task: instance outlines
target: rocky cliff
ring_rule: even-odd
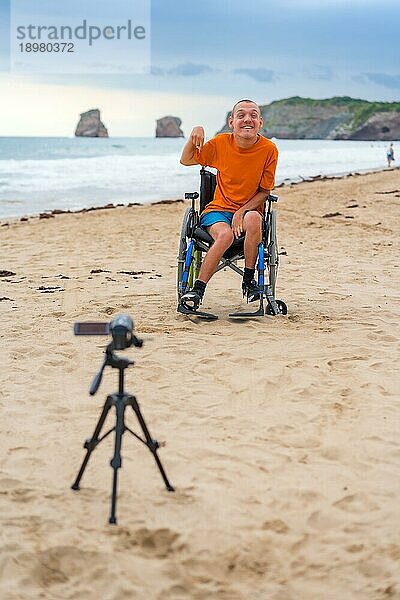
[[[99,109],[93,109],[86,112],[81,113],[79,122],[76,128],[75,136],[82,137],[109,137],[108,132],[105,126],[102,122],[100,118],[100,113]]]
[[[344,140],[382,140],[391,141],[400,139],[400,102],[369,102],[365,100],[353,99],[349,97],[338,97],[322,100],[316,100],[298,97],[292,97],[260,106],[264,121],[264,125],[261,133],[269,138],[274,137],[282,139],[321,139]],[[225,125],[218,133],[230,131],[228,124],[228,112]]]
[[[182,122],[178,117],[170,116],[166,116],[161,118],[156,121],[156,137],[184,137],[183,131],[179,128]]]

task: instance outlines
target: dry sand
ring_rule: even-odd
[[[395,170],[338,180],[309,183],[279,189],[278,228],[280,250],[284,247],[278,281],[279,294],[288,304],[289,316],[237,323],[228,319],[228,313],[241,307],[240,279],[230,272],[216,274],[207,292],[204,308],[221,316],[217,322],[192,322],[175,312],[176,247],[185,204],[122,208],[15,222],[1,228],[1,268],[16,274],[1,277],[1,451],[0,506],[1,524],[0,597],[5,600],[35,599],[170,600],[371,600],[400,598],[400,530],[399,341],[399,237],[400,173]],[[89,382],[99,367],[106,338],[73,338],[72,329],[74,320],[106,320],[123,311],[135,317],[137,333],[145,339],[144,349],[127,351],[136,364],[127,374],[127,389],[136,394],[153,437],[168,443],[159,453],[177,493],[166,493],[149,451],[127,433],[124,437],[117,526],[108,525],[112,470],[108,464],[114,450],[110,436],[93,452],[79,492],[69,490],[83,457],[82,442],[91,435],[107,393],[116,391],[116,371],[109,369],[96,396],[88,397]],[[133,413],[128,425],[136,426]]]

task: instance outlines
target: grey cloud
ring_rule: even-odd
[[[395,89],[400,89],[400,75],[391,75],[383,73],[366,73],[365,78],[369,81],[388,88]]]
[[[246,75],[256,81],[261,82],[273,82],[277,80],[275,73],[271,70],[264,68],[261,67],[257,68],[244,68],[234,69],[234,73]]]
[[[197,76],[209,72],[213,71],[213,69],[207,65],[199,64],[195,64],[189,62],[182,64],[176,66],[171,69],[167,72],[172,75],[185,76],[183,77],[190,76]]]

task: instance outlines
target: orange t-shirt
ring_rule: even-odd
[[[215,167],[218,171],[217,176],[217,184],[214,195],[214,199],[205,208],[204,213],[214,210],[228,211],[234,213],[247,202],[262,188],[266,190],[273,190],[278,151],[274,143],[260,135],[254,145],[246,149],[241,148],[236,144],[233,133],[221,133],[205,143],[201,151],[197,150],[194,156],[200,165]]]

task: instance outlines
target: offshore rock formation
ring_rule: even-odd
[[[156,137],[169,137],[173,138],[180,137],[184,137],[183,131],[179,128],[182,122],[178,117],[170,116],[166,116],[156,120]]]
[[[274,137],[282,139],[321,139],[344,140],[383,140],[387,141],[400,140],[400,102],[373,102],[345,97],[337,97],[321,100],[315,100],[307,98],[292,97],[260,106],[264,121],[264,125],[261,133],[269,138]],[[230,131],[228,124],[229,112],[225,124],[219,133]]]
[[[86,112],[81,113],[79,122],[76,128],[75,136],[82,137],[109,137],[108,131],[105,126],[102,122],[100,118],[100,109],[93,109]]]

